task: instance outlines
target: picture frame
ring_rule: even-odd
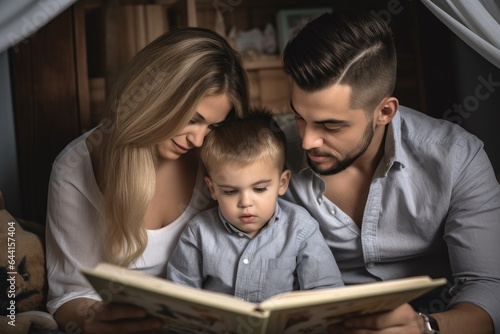
[[[297,34],[304,25],[311,20],[325,13],[331,12],[334,9],[331,7],[321,7],[317,8],[291,9],[280,10],[277,14],[278,40],[279,38],[280,53],[282,53],[288,41]]]

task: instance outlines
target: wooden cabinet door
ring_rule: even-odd
[[[32,36],[9,50],[15,121],[22,209],[22,218],[29,219],[44,224],[45,220],[48,182],[52,164],[56,156],[69,142],[80,134],[80,116],[75,51],[74,14],[72,6],[46,25]]]

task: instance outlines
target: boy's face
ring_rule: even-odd
[[[290,170],[282,172],[277,168],[276,164],[264,159],[260,159],[248,165],[226,164],[219,166],[206,177],[205,180],[209,188],[213,199],[217,200],[221,211],[224,218],[237,228],[246,233],[252,238],[258,233],[263,226],[267,223],[274,213],[278,196],[285,194],[290,178]]]

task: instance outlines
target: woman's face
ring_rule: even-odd
[[[194,116],[187,126],[178,134],[172,138],[168,139],[157,145],[157,151],[160,158],[171,160],[176,160],[182,155],[188,152],[191,148],[200,147],[203,143],[204,137],[210,132],[212,127],[217,124],[223,122],[233,105],[226,94],[213,96],[208,96],[202,99],[198,105]]]

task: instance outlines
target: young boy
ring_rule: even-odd
[[[206,138],[201,151],[201,158],[205,165],[208,175],[205,179],[213,199],[218,201],[218,207],[203,212],[188,223],[168,264],[166,278],[181,284],[226,293],[250,302],[260,302],[276,294],[299,289],[329,288],[343,285],[338,267],[330,250],[326,244],[315,220],[301,207],[278,198],[286,192],[290,178],[290,171],[286,169],[286,138],[267,110],[251,112],[245,119],[227,122],[214,129]]]

